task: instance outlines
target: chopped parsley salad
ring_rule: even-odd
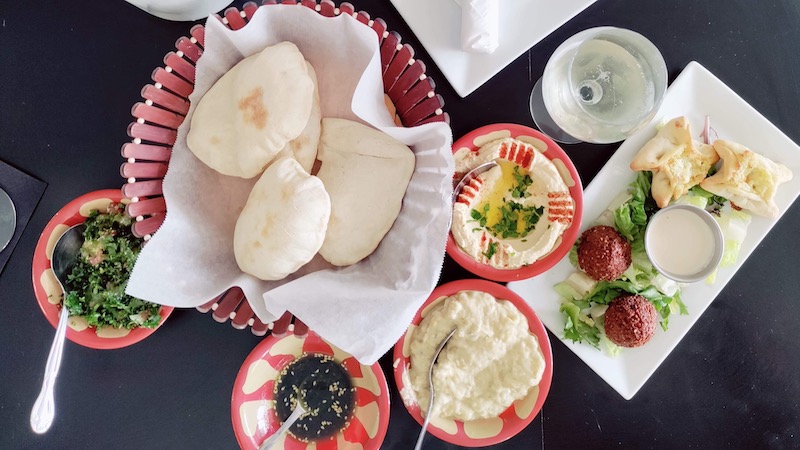
[[[131,218],[125,214],[123,205],[111,203],[105,212],[92,211],[85,222],[84,241],[79,257],[68,276],[64,304],[69,310],[70,315],[83,317],[89,326],[133,329],[139,327],[156,328],[161,320],[159,305],[135,298],[125,293],[127,282],[143,243],[131,233]]]
[[[560,308],[565,320],[564,337],[575,342],[585,342],[613,356],[621,349],[606,337],[604,327],[604,314],[610,303],[619,296],[625,294],[637,294],[651,302],[659,314],[661,328],[667,330],[670,316],[675,313],[688,314],[688,309],[681,299],[680,285],[659,273],[650,262],[644,249],[644,234],[649,219],[658,209],[651,195],[652,171],[637,172],[637,177],[629,186],[628,190],[618,196],[597,220],[595,224],[612,226],[631,243],[631,264],[619,279],[608,281],[596,281],[580,270],[577,255],[580,239],[571,249],[568,258],[577,271],[553,287],[563,299]],[[751,219],[750,215],[731,206],[727,199],[713,195],[696,185],[685,195],[672,203],[689,204],[705,209],[714,215],[722,230],[726,242],[720,268],[736,264],[740,247]],[[705,281],[713,284],[716,272]]]

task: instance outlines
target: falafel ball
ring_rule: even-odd
[[[605,333],[612,342],[623,347],[638,347],[648,342],[655,332],[658,316],[657,312],[653,304],[643,297],[638,295],[625,294],[618,297],[612,301],[605,313]]]
[[[627,239],[620,234],[616,229],[610,226],[594,226],[583,233],[577,252],[579,266],[592,278],[599,281],[610,281],[619,278],[631,264],[631,246]]]

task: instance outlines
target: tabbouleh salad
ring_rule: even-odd
[[[83,317],[89,326],[133,329],[139,327],[156,328],[161,320],[160,311],[161,306],[127,295],[125,291],[128,279],[142,246],[142,241],[134,236],[131,231],[132,220],[124,211],[123,205],[111,203],[104,214],[93,210],[85,223],[84,241],[79,258],[68,276],[64,304],[69,310],[70,315]]]

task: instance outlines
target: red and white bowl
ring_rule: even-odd
[[[518,124],[502,123],[483,126],[467,134],[455,141],[452,148],[454,153],[463,147],[475,151],[479,150],[474,141],[485,141],[484,137],[490,135],[497,139],[509,137],[516,138],[523,136],[537,140],[537,149],[550,160],[562,162],[561,166],[568,172],[563,175],[574,203],[574,213],[572,222],[564,232],[552,251],[532,264],[516,269],[499,269],[478,261],[461,249],[454,239],[452,233],[449,234],[446,247],[447,254],[461,266],[476,275],[492,280],[501,282],[518,281],[536,276],[551,268],[566,256],[578,237],[583,213],[583,189],[579,174],[566,152],[546,135],[532,128]]]
[[[379,363],[368,366],[362,365],[352,356],[327,343],[312,331],[305,336],[290,335],[280,338],[270,335],[258,344],[245,360],[235,380],[231,404],[231,415],[235,435],[242,450],[257,449],[265,439],[275,433],[281,424],[275,411],[274,387],[280,372],[294,360],[305,354],[322,354],[331,356],[345,368],[355,386],[355,407],[348,425],[332,437],[311,443],[302,442],[289,435],[275,443],[275,448],[300,450],[309,449],[340,449],[359,448],[365,450],[379,450],[387,432],[390,411],[388,385]]]
[[[59,320],[60,306],[63,294],[51,266],[51,259],[54,246],[66,230],[73,226],[84,222],[92,210],[103,210],[111,203],[126,202],[119,191],[110,189],[91,192],[74,199],[57,212],[47,225],[40,236],[35,249],[32,264],[32,278],[35,296],[40,307],[47,320],[55,328]],[[98,349],[117,349],[139,342],[153,333],[157,329],[139,328],[128,330],[109,329],[99,330],[85,325],[80,318],[70,317],[66,337],[73,342],[86,347]],[[162,319],[159,328],[173,311],[172,307],[162,306],[160,312]]]
[[[531,389],[526,397],[516,401],[497,417],[466,422],[455,420],[432,418],[427,431],[442,440],[457,445],[469,447],[477,447],[493,445],[504,441],[516,435],[531,423],[541,409],[550,389],[553,373],[553,362],[551,346],[546,329],[529,305],[520,297],[505,286],[485,280],[472,279],[452,282],[442,285],[435,289],[414,317],[408,331],[403,335],[394,348],[393,355],[394,376],[397,387],[404,399],[404,405],[415,420],[422,425],[423,419],[419,405],[408,401],[409,396],[403,396],[404,389],[413,389],[406,385],[410,364],[410,349],[406,347],[410,334],[422,321],[422,312],[431,305],[461,291],[470,290],[485,292],[500,300],[508,300],[527,318],[530,332],[536,336],[545,362],[545,369],[539,384]]]
[[[190,29],[190,37],[180,37],[176,43],[176,51],[168,53],[164,58],[164,66],[154,70],[152,76],[153,84],[146,85],[142,90],[143,101],[133,105],[132,114],[136,120],[128,126],[128,134],[133,140],[123,145],[121,154],[127,161],[121,165],[120,174],[127,182],[122,188],[123,195],[131,201],[126,211],[137,220],[133,228],[135,235],[147,239],[158,230],[165,217],[166,205],[162,192],[162,182],[167,170],[177,131],[189,109],[189,97],[194,88],[195,66],[203,51],[205,26],[196,25]],[[402,43],[400,34],[387,30],[386,22],[379,18],[372,19],[368,13],[355,10],[352,4],[344,2],[337,6],[332,0],[281,0],[265,0],[262,7],[277,4],[291,4],[312,9],[327,17],[347,14],[374,30],[379,40],[385,93],[390,110],[394,109],[396,121],[405,126],[414,126],[436,121],[449,122],[449,115],[442,110],[444,103],[443,98],[435,93],[435,82],[425,75],[426,68],[423,62],[414,58],[414,51],[410,45]],[[270,331],[279,335],[292,331],[296,334],[303,334],[308,328],[296,322],[298,329],[291,328],[293,317],[288,314],[272,324],[263,324],[254,314],[239,288],[234,288],[196,309],[204,312],[213,311],[213,318],[219,322],[231,321],[231,325],[239,329],[250,327],[254,334],[263,335]],[[243,28],[260,6],[253,2],[247,2],[242,9],[228,8],[219,19],[232,30]]]

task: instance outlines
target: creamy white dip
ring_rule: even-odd
[[[429,404],[428,371],[437,345],[457,326],[458,331],[448,342],[440,355],[434,370],[435,401],[433,416],[464,421],[497,417],[515,401],[525,397],[532,387],[538,385],[544,371],[544,359],[536,336],[530,333],[527,319],[510,301],[497,299],[489,294],[477,291],[462,291],[445,299],[429,310],[411,336],[409,378],[417,400],[424,414]]]
[[[514,139],[506,138],[490,142],[476,151],[462,149],[455,153],[456,172],[461,174],[488,161],[497,160],[501,165],[483,173],[463,188],[454,205],[451,232],[455,241],[463,251],[479,262],[501,269],[516,269],[534,262],[551,253],[565,229],[571,225],[574,213],[574,203],[567,186],[554,163],[538,151],[533,145]],[[496,225],[507,216],[500,212],[512,204],[530,211],[537,208],[538,220],[532,228],[520,223],[518,236],[501,234]],[[476,217],[476,212],[489,218],[484,224]],[[520,183],[520,179],[527,176],[527,183]]]
[[[648,256],[660,267],[670,274],[685,277],[690,277],[701,272],[709,266],[715,254],[716,244],[711,227],[696,213],[691,210],[678,208],[673,208],[668,210],[663,210],[658,216],[653,218],[648,226],[647,247]]]

